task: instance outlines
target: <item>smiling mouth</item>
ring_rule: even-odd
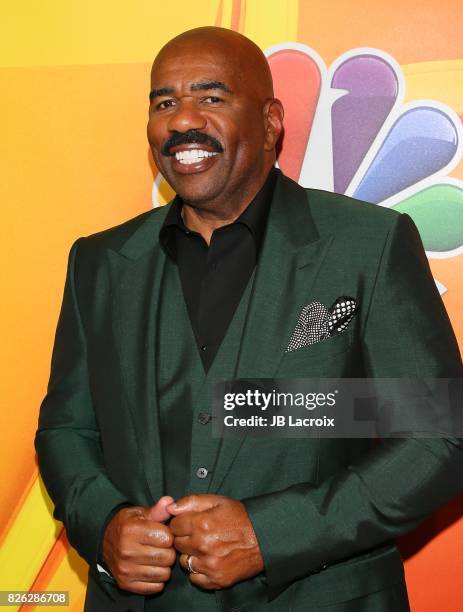
[[[206,158],[218,155],[218,153],[204,150],[200,149],[189,149],[191,150],[178,151],[174,154],[177,161],[183,165],[188,165],[197,163],[201,161]]]

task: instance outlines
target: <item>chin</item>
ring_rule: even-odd
[[[196,192],[189,191],[184,193],[176,192],[182,200],[190,205],[194,208],[203,209],[210,209],[215,208],[210,203],[213,199],[213,195]]]
[[[203,202],[205,203],[217,197],[219,193],[216,186],[213,188],[202,185],[185,185],[182,180],[182,184],[172,182],[171,186],[178,195],[186,202],[199,205]]]

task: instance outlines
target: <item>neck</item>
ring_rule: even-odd
[[[191,204],[184,200],[184,204],[181,212],[184,223],[189,229],[200,233],[209,246],[214,229],[233,223],[243,212],[252,201],[264,184],[270,170],[269,167],[257,185],[247,190],[241,189],[239,195],[239,203],[232,196],[222,198],[221,202],[208,203],[207,208],[199,208],[196,204]]]

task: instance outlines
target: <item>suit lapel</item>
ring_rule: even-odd
[[[166,255],[159,244],[158,235],[167,211],[167,207],[150,214],[118,251],[108,250],[113,290],[113,330],[125,389],[145,473],[153,501],[158,499],[162,493],[162,458],[159,434],[159,420],[155,374],[155,325],[158,307],[158,297]]]
[[[321,239],[311,216],[307,192],[293,181],[280,174],[271,207],[268,227],[259,264],[237,368],[237,377],[272,377],[276,372],[297,322],[301,309],[310,299],[312,286],[332,240],[331,234]]]
[[[233,378],[271,378],[275,376],[303,306],[314,299],[311,295],[311,289],[331,243],[332,235],[320,237],[312,217],[306,190],[280,173],[277,181],[269,215],[266,233],[257,269],[241,346]],[[243,439],[223,439],[209,489],[214,492],[219,489],[239,449],[244,442]]]

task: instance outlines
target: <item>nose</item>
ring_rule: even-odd
[[[169,131],[185,132],[193,129],[200,130],[205,128],[207,124],[207,120],[205,116],[197,107],[194,102],[181,101],[178,104],[174,112],[170,116],[168,126]]]

